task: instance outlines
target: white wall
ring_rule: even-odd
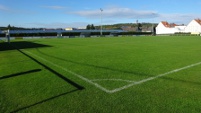
[[[187,26],[185,29],[185,32],[197,33],[201,33],[201,25],[194,20],[192,20]]]
[[[165,27],[162,23],[161,21],[156,28],[156,34],[174,34],[176,29],[175,28],[171,28]]]
[[[192,20],[187,26],[176,26],[173,28],[171,28],[165,27],[162,23],[161,21],[156,28],[156,34],[174,34],[176,32],[189,32],[193,34],[201,34],[201,26],[196,20]]]
[[[175,26],[175,32],[185,32],[185,30],[186,26]]]

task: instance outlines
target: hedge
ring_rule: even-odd
[[[5,37],[5,34],[0,34],[0,37]]]
[[[152,35],[152,32],[120,32],[119,35]]]
[[[200,34],[192,34],[189,32],[185,33],[181,32],[177,32],[171,35],[172,36],[200,36]]]
[[[99,35],[97,36],[101,35],[101,33],[99,32],[91,32],[92,37],[93,36],[96,36]],[[110,32],[102,32],[102,36],[103,35],[110,35]]]
[[[10,34],[10,37],[26,37],[39,36],[57,36],[57,33],[55,32],[51,32],[53,33],[17,33],[13,34],[15,33]]]
[[[64,32],[63,31],[62,36],[80,36],[81,32]]]
[[[16,34],[12,33],[9,35],[12,37],[31,37],[38,36],[36,37],[45,36],[55,36],[55,37],[59,34],[56,32],[52,32],[48,33],[14,33]],[[118,36],[119,35],[152,35],[152,32],[102,32],[102,34],[103,36],[108,35]],[[100,36],[100,32],[62,32],[62,34],[61,32],[62,36],[67,36],[71,37],[84,35],[85,37],[85,35],[89,37],[92,36]],[[0,37],[5,37],[5,34],[0,34]]]

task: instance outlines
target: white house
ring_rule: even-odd
[[[189,23],[185,29],[185,32],[190,32],[192,34],[200,34],[201,32],[201,19],[195,19],[193,20]]]
[[[169,23],[165,21],[161,21],[163,22],[160,22],[156,28],[156,34],[174,34],[177,29],[175,28],[176,24],[172,23],[174,24],[169,24]]]
[[[196,19],[192,20],[187,26],[182,25],[180,26],[173,23],[174,24],[169,24],[168,22],[164,21],[160,22],[156,28],[156,34],[173,34],[177,32],[181,32],[195,34],[201,34],[201,19]]]
[[[185,32],[185,30],[186,26],[182,25],[177,26],[179,25],[175,26],[175,32]]]

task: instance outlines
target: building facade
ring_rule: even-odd
[[[165,21],[161,21],[163,22],[160,22],[156,28],[156,34],[174,34],[175,32],[175,28],[176,24],[169,24],[169,23]]]
[[[195,19],[191,21],[187,26],[183,25],[179,25],[172,23],[171,24],[165,21],[160,22],[156,28],[156,34],[167,34],[182,33],[186,33],[197,34],[201,34],[201,19]]]
[[[201,19],[195,19],[193,20],[189,23],[185,29],[185,32],[190,32],[192,34],[200,34],[201,32]]]

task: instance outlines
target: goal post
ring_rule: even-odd
[[[7,42],[10,43],[10,30],[8,29],[6,34]]]
[[[0,40],[2,40],[2,41],[10,43],[10,30],[8,29],[9,30],[5,30],[1,32],[6,35],[3,35],[6,37],[1,37]]]

